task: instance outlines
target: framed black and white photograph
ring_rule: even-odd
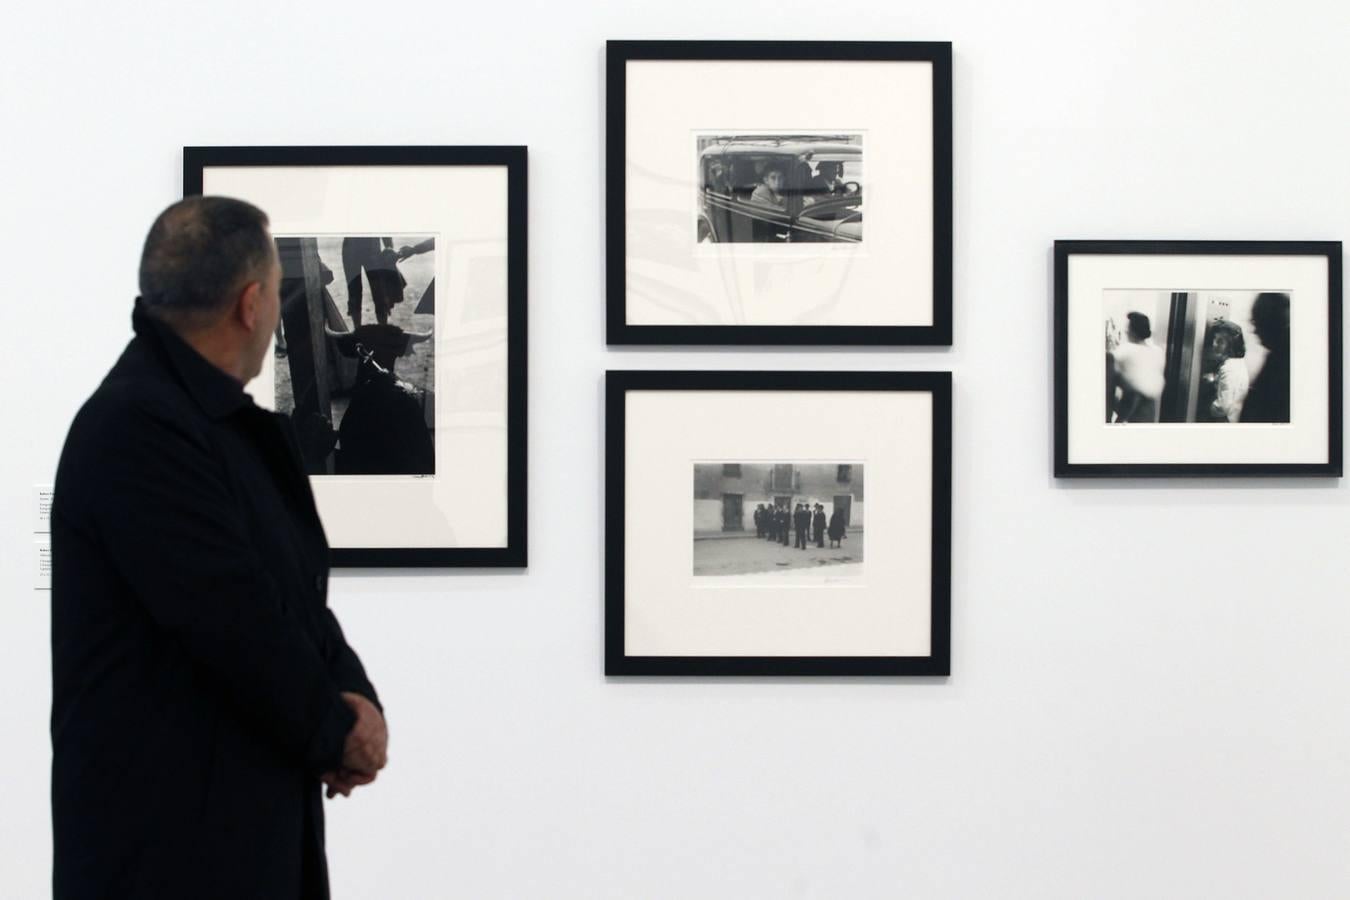
[[[526,558],[526,152],[524,147],[189,147],[184,149],[184,193],[232,196],[256,204],[268,215],[282,270],[282,312],[272,356],[249,388],[256,403],[290,417],[336,566],[525,566]]]
[[[946,372],[724,372],[608,371],[606,378],[606,673],[612,675],[946,675],[950,658],[951,379]]]
[[[952,121],[951,44],[943,42],[715,41],[609,41],[607,56],[607,337],[609,344],[950,345],[952,338]]]
[[[1342,475],[1341,245],[1337,242],[1061,241],[1055,243],[1055,475],[1060,477],[1154,475]]]

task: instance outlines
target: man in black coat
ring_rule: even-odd
[[[136,336],[71,425],[58,469],[52,517],[53,790],[54,898],[328,898],[321,782],[331,797],[372,781],[386,760],[387,734],[375,691],[326,603],[328,548],[287,419],[256,407],[243,390],[268,353],[279,315],[279,266],[263,212],[225,198],[189,198],[161,213],[145,242],[133,325]]]
[[[811,517],[809,510],[805,504],[799,504],[794,515],[795,539],[795,549],[807,549],[807,532],[809,528]]]

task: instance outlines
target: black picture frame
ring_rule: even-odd
[[[1337,241],[1163,240],[1057,240],[1053,248],[1053,402],[1054,406],[1053,475],[1058,478],[1303,476],[1337,478],[1343,475],[1342,360],[1342,243]],[[1074,463],[1069,457],[1071,420],[1069,407],[1070,375],[1069,371],[1070,259],[1075,256],[1147,256],[1151,255],[1194,256],[1321,257],[1327,259],[1327,355],[1328,436],[1326,461],[1321,463]]]
[[[206,170],[215,167],[358,167],[422,166],[502,167],[506,170],[507,200],[506,470],[507,474],[506,546],[402,547],[333,547],[330,552],[335,567],[402,567],[523,568],[527,566],[528,365],[527,305],[528,301],[527,148],[523,146],[348,146],[188,146],[183,149],[183,195],[201,194]]]
[[[945,676],[950,674],[951,584],[952,381],[950,372],[674,371],[611,370],[606,373],[605,612],[605,674],[612,676]],[[625,650],[626,494],[627,395],[632,391],[861,392],[919,391],[932,394],[931,569],[929,656],[631,656]]]
[[[952,342],[952,279],[953,199],[952,176],[952,44],[948,42],[864,41],[648,41],[614,40],[607,42],[606,189],[606,255],[607,303],[606,336],[609,345],[861,345],[890,346],[909,345],[950,346]],[[653,60],[752,61],[927,62],[933,66],[932,126],[933,186],[932,211],[932,325],[634,325],[627,322],[626,221],[626,185],[627,63]]]

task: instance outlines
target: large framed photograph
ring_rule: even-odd
[[[1310,475],[1339,477],[1342,473],[1342,259],[1340,242],[1102,241],[1058,241],[1054,248],[1055,431],[1053,468],[1056,476]]]
[[[612,675],[947,675],[950,652],[951,375],[944,372],[718,372],[608,371],[606,378],[606,673]]]
[[[269,216],[282,268],[282,314],[273,354],[250,389],[257,404],[290,416],[336,566],[524,566],[526,562],[526,152],[524,147],[348,147],[189,147],[184,149],[184,192],[234,196],[258,205]]]
[[[950,43],[913,42],[731,41],[610,41],[607,56],[607,338],[610,344],[950,345],[952,338],[952,99]]]

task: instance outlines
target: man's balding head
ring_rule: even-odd
[[[189,197],[169,207],[157,218],[146,240],[140,267],[140,285],[144,310],[165,323],[207,360],[244,384],[259,373],[280,317],[280,266],[264,212],[245,202],[222,197]]]
[[[226,197],[196,196],[181,200],[164,210],[154,222],[146,239],[140,263],[139,283],[142,299],[148,311],[178,329],[191,330],[209,325],[227,310],[246,283],[263,280],[275,257],[266,214],[251,204]]]

